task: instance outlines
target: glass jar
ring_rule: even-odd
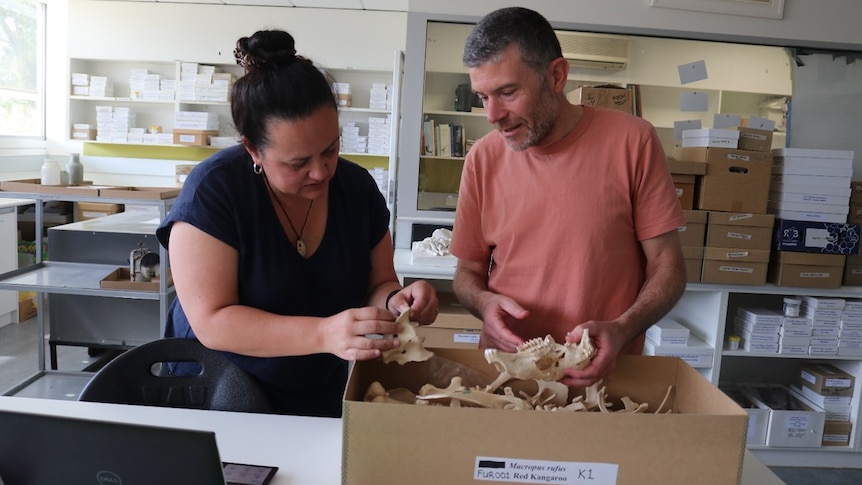
[[[66,168],[66,172],[68,172],[68,185],[81,185],[83,182],[83,166],[77,153],[71,153]]]

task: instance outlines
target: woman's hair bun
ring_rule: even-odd
[[[294,39],[288,32],[280,30],[257,31],[250,37],[242,37],[237,42],[234,54],[237,64],[241,66],[247,71],[272,65],[288,64],[297,59]]]

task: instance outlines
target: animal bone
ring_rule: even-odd
[[[447,388],[443,389],[427,384],[420,389],[417,399],[422,400],[444,401],[449,400],[453,407],[465,404],[486,408],[503,409],[533,409],[532,405],[523,399],[516,397],[510,388],[505,388],[503,395],[495,394],[478,389],[469,389],[463,386],[460,377],[456,376],[451,379],[450,384]]]
[[[385,364],[394,361],[402,365],[408,362],[417,362],[426,361],[434,355],[431,351],[427,350],[424,346],[424,338],[417,335],[415,329],[416,324],[409,320],[409,308],[403,310],[396,320],[402,327],[402,331],[396,334],[386,334],[385,337],[399,340],[400,346],[383,352],[382,357]]]
[[[589,339],[588,331],[584,330],[580,343],[576,344],[557,344],[550,334],[543,338],[530,339],[518,346],[515,353],[502,352],[496,349],[486,349],[484,354],[487,362],[493,364],[500,374],[496,380],[484,389],[489,392],[495,391],[499,386],[512,379],[530,379],[540,381],[557,381],[565,376],[565,370],[569,368],[582,369],[586,367],[595,353],[595,349]]]

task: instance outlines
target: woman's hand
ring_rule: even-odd
[[[381,356],[382,352],[399,346],[400,342],[391,336],[401,330],[395,321],[392,314],[380,308],[374,307],[363,307],[343,311],[321,321],[319,338],[323,340],[321,345],[326,351],[346,360],[370,360]],[[390,335],[388,338],[380,335]]]
[[[388,302],[387,309],[397,316],[406,308],[410,308],[410,320],[425,325],[433,323],[439,312],[439,303],[435,289],[426,281],[421,280],[415,282],[404,288],[390,298]]]

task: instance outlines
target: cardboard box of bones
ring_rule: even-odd
[[[435,356],[425,362],[385,363],[381,360],[358,362],[352,367],[344,397],[343,430],[343,483],[352,485],[400,482],[418,485],[460,484],[490,481],[521,483],[613,483],[619,485],[675,484],[680,483],[717,484],[739,483],[748,419],[746,412],[685,362],[675,357],[624,356],[605,381],[608,407],[623,410],[622,397],[650,406],[644,413],[577,411],[546,411],[402,404],[387,402],[367,402],[364,397],[373,383],[378,381],[387,392],[404,387],[415,393],[426,383],[445,389],[457,375],[464,386],[487,385],[500,374],[479,349],[433,349]],[[497,393],[510,386],[515,396],[537,394],[536,381],[508,381]],[[584,395],[584,389],[570,389],[569,398]]]

